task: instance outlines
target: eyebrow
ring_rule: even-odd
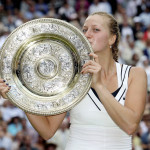
[[[94,27],[99,25],[92,25]],[[82,27],[89,27],[85,25],[85,26]]]

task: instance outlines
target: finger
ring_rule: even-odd
[[[95,70],[100,71],[101,68],[98,66],[90,65],[85,66],[87,67],[82,68],[82,71],[80,72],[84,72],[86,70],[91,69]]]
[[[8,92],[10,90],[11,86],[10,87],[8,83],[0,83],[0,92],[1,94],[4,93]]]
[[[6,99],[7,98],[8,98],[6,94],[8,91],[9,93],[10,87],[5,87],[7,88],[3,88],[1,91],[1,93],[2,97]]]
[[[94,66],[97,65],[95,66],[99,65],[95,62],[91,60],[90,60],[84,64],[83,67],[83,68],[89,65],[92,65]]]
[[[5,80],[0,78],[0,83],[5,83],[7,81]]]
[[[1,95],[4,99],[8,99],[7,95],[5,94],[7,93],[2,93]]]
[[[98,68],[95,66],[89,65],[85,67],[84,67],[81,72],[81,73],[85,71],[86,70],[91,69],[96,70]]]
[[[92,56],[94,58],[95,62],[99,63],[98,55],[94,54],[95,53],[90,53],[89,56]]]
[[[8,92],[10,88],[10,86],[5,87],[1,88],[0,92],[1,90],[1,93]]]
[[[0,89],[4,88],[9,86],[9,84],[4,82],[5,83],[0,83]]]
[[[0,92],[3,92],[4,90],[10,88],[8,86],[4,87],[6,86],[0,86]]]
[[[9,86],[4,83],[0,83],[0,89],[4,87],[6,87]]]
[[[98,72],[99,71],[92,69],[86,69],[81,73],[84,74],[88,73],[93,74]]]

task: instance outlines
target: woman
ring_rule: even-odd
[[[98,12],[91,15],[87,18],[83,27],[83,32],[91,44],[94,51],[94,53],[88,54],[93,57],[94,61],[89,61],[85,63],[81,72],[82,74],[91,73],[92,75],[92,87],[88,93],[83,100],[70,111],[71,124],[70,129],[70,134],[66,149],[67,150],[103,150],[107,149],[112,150],[128,150],[132,148],[131,141],[131,136],[136,130],[142,117],[145,105],[147,87],[146,84],[147,83],[146,74],[143,69],[119,64],[117,61],[118,45],[120,36],[118,25],[116,21],[112,16],[102,12]],[[39,133],[46,140],[52,137],[62,122],[66,114],[67,113],[63,113],[55,116],[39,116],[26,113],[29,120],[33,126]],[[5,93],[8,92],[9,88],[1,79],[1,84],[0,88],[1,94],[4,98],[6,96]]]

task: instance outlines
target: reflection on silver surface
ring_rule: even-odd
[[[12,87],[8,94],[9,99],[16,105],[25,111],[35,114],[42,115],[52,115],[61,113],[67,111],[76,105],[85,95],[88,91],[90,87],[91,81],[91,77],[88,73],[84,75],[80,74],[83,63],[91,59],[88,55],[89,52],[92,52],[90,45],[84,36],[80,31],[70,24],[66,22],[57,19],[47,18],[43,18],[41,19],[37,19],[26,23],[19,27],[10,34],[3,46],[0,53],[0,76],[5,79]]]

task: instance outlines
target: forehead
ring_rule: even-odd
[[[92,26],[96,25],[102,27],[107,27],[108,29],[108,18],[107,18],[103,16],[98,15],[96,14],[97,15],[92,15],[88,17],[85,21],[84,26],[89,26],[92,25],[90,26],[94,25]]]

